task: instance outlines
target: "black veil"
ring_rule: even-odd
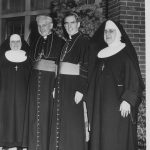
[[[10,36],[1,44],[0,49],[0,55],[4,53],[8,50],[10,50],[10,44],[9,46],[10,40]],[[30,52],[30,48],[27,42],[22,38],[21,37],[22,47],[21,45],[21,50],[24,50],[25,51],[28,56]]]
[[[110,21],[114,22],[119,29],[122,35],[121,40],[121,42],[125,43],[127,48],[126,47],[126,52],[131,60],[132,60],[133,63],[137,72],[139,78],[141,91],[143,91],[145,87],[142,77],[139,66],[139,63],[137,55],[135,49],[130,40],[127,34],[123,28],[123,26],[118,22],[116,22],[112,20]],[[91,44],[94,45],[95,49],[93,53],[99,53],[97,52],[101,50],[106,47],[107,47],[107,45],[104,40],[104,33],[105,25],[108,20],[104,21],[95,33],[91,39]]]

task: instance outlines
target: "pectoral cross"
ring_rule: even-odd
[[[42,60],[41,59],[43,54],[43,50],[42,52],[38,54],[38,57],[36,61]]]
[[[43,55],[43,49],[42,51],[39,55],[39,59],[41,59]]]
[[[102,72],[104,68],[105,67],[104,62],[102,66]]]
[[[14,67],[16,70],[17,71],[18,70],[18,66],[17,65]]]

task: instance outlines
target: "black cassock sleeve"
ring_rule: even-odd
[[[88,81],[88,64],[89,48],[89,38],[85,37],[84,37],[81,42],[82,42],[81,45],[80,58],[79,62],[80,66],[80,74],[78,80],[78,84],[77,91],[81,92],[81,94],[82,92],[85,97],[87,93]]]
[[[137,72],[131,60],[129,59],[128,59],[125,64],[125,69],[124,84],[124,91],[121,97],[123,101],[124,100],[127,101],[129,103],[134,107],[136,106],[136,103],[138,103],[139,95],[139,80]]]

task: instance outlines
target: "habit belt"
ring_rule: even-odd
[[[48,60],[42,59],[39,61],[38,61],[35,63],[33,68],[37,70],[47,71],[52,72],[56,72],[57,64],[56,66],[55,61]]]
[[[79,64],[75,64],[66,62],[60,62],[60,66],[59,71],[60,74],[73,75],[79,75],[80,73],[80,68]]]

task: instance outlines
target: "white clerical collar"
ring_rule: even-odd
[[[125,43],[121,43],[121,41],[119,44],[115,45],[109,46],[103,49],[99,52],[97,56],[99,57],[97,58],[104,58],[112,56],[116,54],[122,50],[125,46]]]
[[[42,37],[45,39],[46,40],[48,36],[52,34],[52,32],[51,32],[47,35]]]
[[[17,63],[22,62],[23,62],[27,59],[26,52],[22,50],[9,50],[5,52],[5,55],[6,59],[12,62],[19,62]]]
[[[71,39],[79,33],[79,31],[75,32],[73,35],[69,35],[69,39]]]

